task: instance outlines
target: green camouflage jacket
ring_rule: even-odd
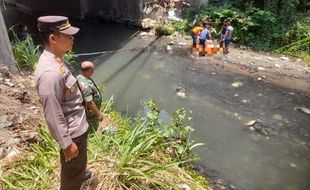
[[[100,110],[102,99],[101,93],[92,79],[89,79],[80,74],[77,77],[78,82],[83,95],[84,101],[87,102],[94,102],[98,109]],[[95,112],[94,114],[92,110],[87,109],[87,120],[92,120],[97,118]]]

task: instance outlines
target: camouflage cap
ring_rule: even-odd
[[[38,28],[39,32],[59,32],[65,34],[72,35],[76,34],[79,30],[79,28],[74,27],[70,25],[68,18],[64,16],[43,16],[38,18]]]

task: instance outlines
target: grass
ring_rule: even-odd
[[[181,189],[181,185],[185,184],[196,190],[207,189],[207,183],[196,173],[189,169],[189,162],[198,158],[192,153],[192,149],[202,144],[195,144],[188,139],[192,128],[185,124],[188,118],[187,112],[183,109],[176,111],[173,118],[169,124],[162,124],[159,112],[154,101],[150,101],[147,105],[148,113],[144,116],[133,119],[132,118],[123,117],[117,112],[112,111],[108,113],[112,116],[112,125],[117,128],[117,131],[107,131],[104,133],[96,133],[90,134],[88,142],[88,166],[95,176],[91,183],[91,189]],[[35,144],[31,145],[31,151],[23,158],[19,161],[7,167],[0,179],[3,185],[2,189],[52,189],[57,188],[59,181],[59,165],[58,146],[51,138],[45,127],[40,126],[38,130],[41,141]],[[106,103],[105,110],[112,110],[106,107],[111,105]],[[173,130],[167,131],[168,128]]]
[[[283,53],[288,55],[297,57],[302,58],[310,65],[310,37],[309,37],[302,40],[300,40],[296,42],[283,47],[276,50],[274,52],[279,54]]]
[[[29,36],[24,40],[20,40],[12,29],[10,29],[13,35],[13,39],[11,43],[12,50],[15,58],[16,64],[16,66],[19,70],[24,69],[32,71],[34,71],[38,60],[40,55],[40,47],[39,45],[35,45],[31,37]]]

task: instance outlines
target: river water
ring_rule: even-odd
[[[104,98],[109,99],[113,94],[116,110],[129,115],[135,115],[143,112],[143,104],[151,99],[157,100],[162,115],[165,119],[169,118],[176,109],[183,107],[192,111],[192,125],[195,129],[191,139],[205,143],[204,147],[197,148],[196,152],[201,158],[199,164],[207,169],[215,170],[226,180],[238,189],[265,190],[305,190],[310,189],[310,155],[309,150],[310,136],[310,115],[294,110],[296,106],[310,107],[310,98],[292,91],[251,79],[247,76],[234,74],[214,66],[206,61],[203,63],[195,61],[191,56],[190,50],[186,47],[180,47],[172,46],[172,51],[167,51],[165,39],[144,40],[139,34],[137,30],[122,25],[98,22],[91,22],[87,23],[75,22],[81,29],[80,33],[76,36],[74,50],[78,53],[122,49],[121,51],[80,58],[82,60],[91,59],[97,66],[93,77],[96,82],[105,84]],[[272,130],[272,135],[265,136],[250,130],[243,124],[250,120],[255,120]],[[187,98],[183,99],[176,95],[176,89],[179,87],[185,88]],[[231,86],[235,82],[242,82],[244,86],[237,88]]]

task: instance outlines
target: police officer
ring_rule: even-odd
[[[35,72],[35,78],[36,86],[44,112],[44,115],[50,132],[52,136],[58,143],[61,149],[60,153],[61,167],[61,181],[60,190],[79,190],[83,181],[90,177],[91,173],[86,172],[87,156],[87,136],[88,124],[86,120],[86,115],[81,92],[78,87],[77,80],[70,71],[67,64],[63,59],[64,54],[68,51],[72,49],[73,41],[73,35],[77,33],[79,29],[70,25],[67,17],[61,16],[43,16],[38,19],[38,27],[40,35],[44,44],[45,48],[39,59]]]
[[[92,79],[91,76],[93,75],[94,71],[95,68],[93,63],[89,61],[85,61],[80,64],[81,69],[81,73],[77,77],[78,82],[84,98],[86,104],[87,110],[87,120],[89,124],[90,131],[96,131],[99,125],[99,122],[103,120],[103,115],[101,111],[100,110],[102,100],[102,96],[98,88],[95,83]]]

